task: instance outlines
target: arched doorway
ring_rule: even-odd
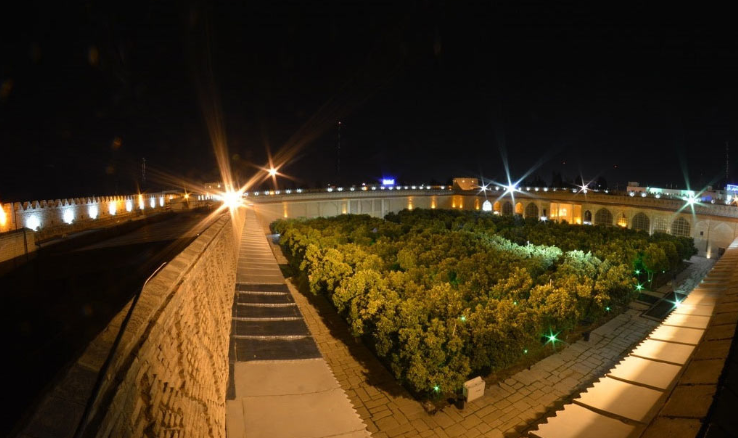
[[[533,203],[530,203],[526,206],[525,211],[525,218],[538,218],[538,209],[537,205]]]
[[[640,212],[635,215],[632,220],[632,229],[639,231],[643,231],[650,232],[650,219],[644,213]]]
[[[594,219],[594,225],[612,226],[613,222],[613,217],[610,211],[605,208],[602,208],[596,212]]]

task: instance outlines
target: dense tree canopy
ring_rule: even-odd
[[[282,234],[280,241],[293,262],[306,276],[311,292],[326,294],[349,325],[354,336],[363,336],[389,365],[396,377],[421,394],[458,390],[470,374],[502,369],[514,362],[545,333],[571,330],[580,320],[595,320],[610,310],[621,309],[636,295],[634,269],[653,271],[673,268],[696,252],[691,239],[663,234],[652,235],[620,228],[567,225],[513,217],[499,217],[485,213],[449,210],[406,210],[380,219],[361,214],[306,220],[280,220],[273,224],[274,231]]]

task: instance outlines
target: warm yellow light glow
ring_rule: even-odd
[[[435,209],[436,207],[436,199],[437,198],[433,197],[431,199],[431,209]]]
[[[0,226],[5,226],[7,222],[7,216],[3,207],[0,204]]]
[[[224,205],[230,208],[234,208],[239,207],[237,206],[243,202],[239,193],[235,191],[229,191],[224,193],[222,197]]]
[[[190,196],[189,193],[185,193],[184,195],[184,199],[189,199]]]
[[[277,175],[277,169],[273,168],[270,168],[268,172],[269,172],[269,175],[273,177]]]
[[[413,202],[412,198],[408,198],[408,210],[413,210]]]

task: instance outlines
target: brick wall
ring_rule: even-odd
[[[224,215],[148,283],[141,296],[120,344],[94,409],[87,436],[106,437],[150,436],[163,437],[178,436],[225,437],[225,398],[228,375],[228,347],[238,248],[242,219]]]
[[[0,205],[0,233],[25,227],[36,231],[38,240],[43,240],[86,229],[103,227],[118,222],[124,221],[151,211],[164,211],[171,201],[168,195],[160,193],[141,195],[92,197],[9,203]]]
[[[11,260],[20,257],[24,256],[28,253],[36,251],[35,234],[33,231],[25,229],[0,234],[0,262]]]

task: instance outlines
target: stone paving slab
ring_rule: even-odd
[[[281,394],[274,396],[238,397],[243,406],[246,435],[249,438],[311,438],[345,436],[369,436],[358,418],[344,392],[340,387],[312,393]]]
[[[649,339],[680,343],[684,344],[697,345],[704,334],[704,330],[660,325],[649,335]]]
[[[691,305],[682,303],[672,312],[675,314],[682,314],[700,316],[711,316],[713,312],[714,306],[704,305]]]
[[[529,433],[530,436],[540,438],[562,438],[581,437],[614,438],[630,438],[636,429],[636,427],[615,419],[607,417],[575,404],[569,404],[546,424],[540,425],[538,430]],[[555,423],[550,421],[555,419]]]
[[[708,325],[710,320],[709,316],[690,315],[682,314],[672,314],[662,322],[666,325],[681,327],[701,329],[706,329]]]
[[[638,383],[663,390],[667,389],[674,381],[676,377],[681,370],[680,366],[641,358],[634,356],[628,356],[606,375],[623,380]]]
[[[301,316],[296,305],[292,306],[257,306],[241,305],[235,304],[233,308],[233,317],[242,318],[265,318],[269,317],[274,318],[295,317],[299,317]]]
[[[574,400],[575,403],[586,406],[621,417],[640,422],[645,422],[649,417],[661,396],[663,392],[636,385],[611,378],[605,377],[588,390],[581,394],[580,398]]]
[[[251,335],[264,336],[308,336],[309,334],[307,327],[302,319],[294,320],[285,320],[280,319],[276,320],[251,320],[247,321],[233,320],[233,331],[236,336],[247,336]]]
[[[321,357],[320,353],[313,339],[309,337],[303,337],[295,339],[233,339],[236,361],[290,360],[318,358]]]
[[[324,360],[299,360],[295,361],[278,361],[235,363],[235,371],[244,377],[235,386],[237,397],[277,396],[286,394],[313,393],[326,391],[338,388],[338,383]]]

